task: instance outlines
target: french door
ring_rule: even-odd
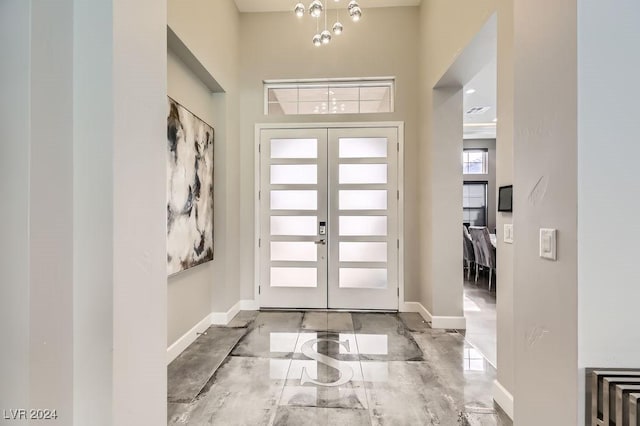
[[[398,309],[398,127],[368,127],[362,128],[262,129],[260,133],[260,285],[260,306],[269,308]]]

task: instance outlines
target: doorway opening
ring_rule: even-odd
[[[259,179],[257,223],[259,268],[258,285],[259,303],[262,308],[384,310],[398,310],[402,275],[401,246],[401,125],[357,125],[323,126],[317,125],[302,127],[270,127],[257,129]]]

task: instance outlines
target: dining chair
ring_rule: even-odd
[[[496,270],[496,253],[495,249],[491,243],[489,232],[486,227],[470,227],[469,230],[475,247],[477,247],[476,258],[476,282],[477,284],[478,271],[478,267],[486,267],[489,271],[489,291],[491,291],[493,275],[493,271]],[[479,259],[477,251],[480,254]]]
[[[463,224],[463,257],[465,265],[467,269],[467,280],[471,279],[470,278],[471,270],[472,266],[475,262],[475,252],[472,240],[467,227]]]

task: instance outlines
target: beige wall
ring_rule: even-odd
[[[514,88],[513,41],[513,0],[498,0],[498,56],[497,69],[498,87],[497,100],[498,118],[496,148],[496,186],[513,185],[513,145],[514,127],[513,118]],[[515,384],[514,333],[514,302],[513,298],[514,284],[514,244],[503,243],[504,224],[513,224],[513,213],[499,212],[497,216],[497,268],[497,361],[498,365],[497,382],[513,397]],[[500,401],[511,406],[504,408],[512,410],[513,401]],[[514,238],[518,239],[518,230],[514,230]],[[505,397],[494,392],[494,396],[501,398]]]
[[[212,312],[211,303],[211,295],[215,280],[213,261],[172,276],[168,278],[168,332],[167,341],[169,345],[175,341],[195,325]],[[170,49],[168,55],[168,62],[167,87],[168,95],[186,107],[197,116],[211,125],[217,121],[213,95],[210,90]],[[214,144],[219,136],[215,134]],[[215,248],[222,251],[219,246]]]
[[[225,312],[240,300],[240,293],[238,284],[240,271],[238,236],[240,232],[240,221],[239,172],[240,168],[238,130],[238,108],[239,14],[233,0],[212,1],[200,0],[190,1],[188,5],[177,0],[169,0],[168,5],[168,25],[204,66],[223,89],[224,93],[211,94],[208,89],[172,52],[168,59],[168,91],[171,96],[213,126],[215,131],[214,152],[214,261],[175,275],[169,278],[168,295],[169,314],[167,342],[169,346],[211,312]]]
[[[462,190],[460,185],[460,197],[451,198],[452,192],[451,183],[461,183],[460,164],[462,145],[455,149],[434,139],[434,87],[465,47],[472,39],[495,10],[495,1],[487,0],[470,2],[462,0],[432,0],[422,2],[419,16],[420,22],[419,55],[420,61],[419,92],[420,116],[419,137],[420,141],[419,158],[420,168],[418,197],[420,205],[419,239],[421,264],[419,301],[433,314],[439,316],[462,316],[462,286],[456,284],[462,282],[461,267],[461,254],[459,250],[440,250],[442,240],[457,238],[460,226],[459,216],[455,212],[459,211]],[[444,219],[444,223],[436,222]]]
[[[316,48],[310,43],[316,28],[309,19],[299,20],[291,13],[242,14],[241,19],[241,139],[242,160],[241,187],[241,271],[242,299],[254,299],[254,186],[254,124],[259,123],[330,121],[405,121],[405,227],[408,231],[405,236],[405,276],[406,300],[418,300],[418,266],[421,260],[417,252],[418,243],[414,231],[418,225],[418,206],[416,202],[418,187],[418,100],[416,88],[418,84],[417,40],[418,36],[418,9],[414,7],[398,8],[374,8],[366,10],[366,18],[357,24],[347,23],[344,34],[327,46]],[[318,117],[292,116],[267,117],[263,113],[263,79],[276,79],[371,77],[396,76],[395,112],[387,114],[355,115],[334,115]],[[389,27],[394,30],[393,36],[389,36]]]
[[[542,412],[552,425],[577,425],[578,399],[585,397],[578,394],[577,307],[577,95],[577,17],[576,2],[560,2],[552,0],[524,0],[515,3],[514,38],[514,195],[514,343],[516,364],[514,381],[515,415],[518,426],[539,425]],[[554,262],[539,258],[539,228],[554,228],[558,230],[558,260]]]

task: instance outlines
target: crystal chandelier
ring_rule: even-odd
[[[335,8],[336,14],[336,21],[332,26],[330,31],[328,25],[328,20],[329,8],[325,6],[321,0],[312,0],[307,9],[302,2],[297,3],[294,8],[295,14],[300,18],[304,17],[306,9],[310,16],[316,20],[316,33],[312,39],[312,43],[318,47],[328,44],[332,38],[332,31],[335,36],[342,34],[344,27],[339,18],[340,5],[337,4]],[[350,0],[347,6],[347,11],[353,22],[359,22],[362,16],[362,10],[357,0]],[[324,29],[320,32],[320,20],[324,16]],[[343,0],[334,0],[335,3],[340,3]],[[325,0],[325,3],[331,1]]]

